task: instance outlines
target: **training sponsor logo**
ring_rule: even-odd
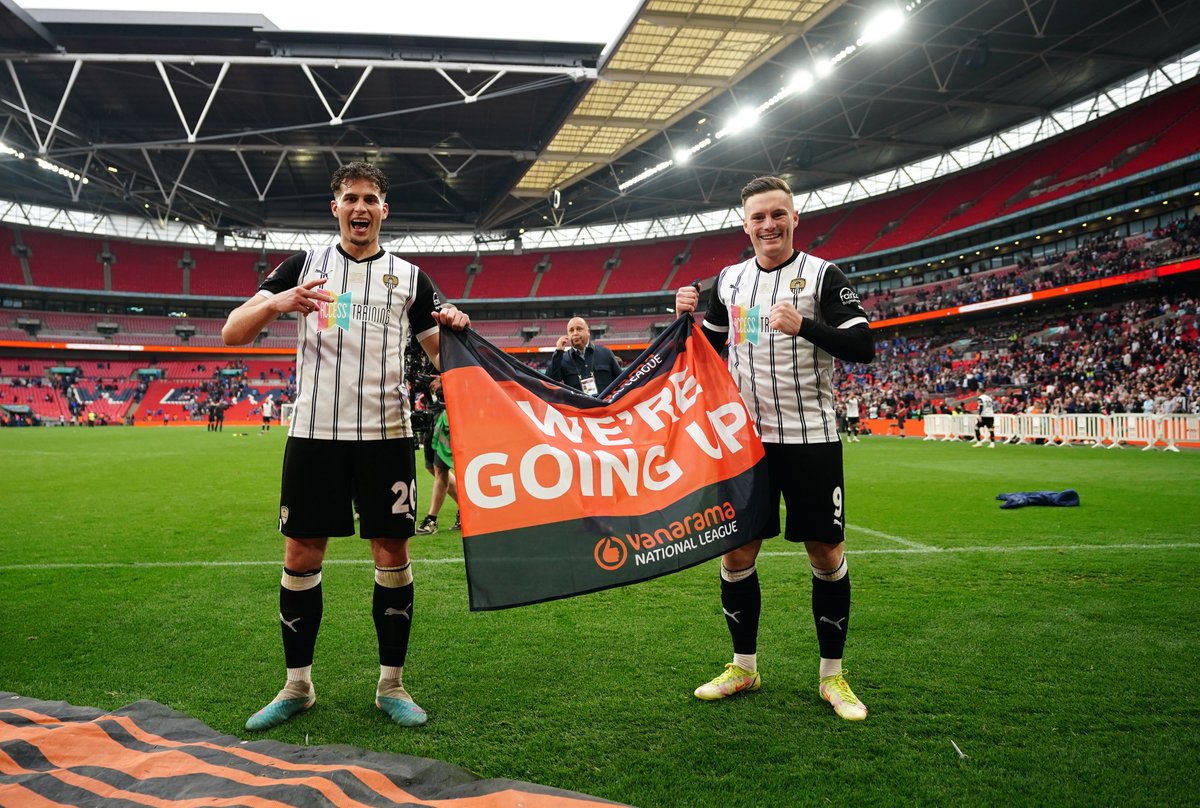
[[[771,333],[783,333],[770,327],[769,316],[762,314],[760,306],[746,308],[735,304],[731,306],[731,345],[736,346],[747,343],[758,345],[762,344],[764,336]]]
[[[848,305],[861,306],[861,301],[859,296],[856,291],[848,287],[843,287],[839,293],[839,297],[842,303]]]
[[[351,292],[338,294],[329,292],[333,299],[329,301],[318,301],[317,325],[318,331],[327,331],[336,328],[349,331],[352,322],[364,322],[382,326],[388,325],[391,313],[389,307],[377,305],[354,304]]]
[[[598,541],[594,549],[594,560],[603,571],[615,571],[623,567],[629,558],[633,559],[634,566],[643,566],[691,552],[731,535],[737,530],[736,511],[728,501],[721,505],[716,505],[686,516],[669,524],[647,532],[627,533],[622,536],[605,536]]]

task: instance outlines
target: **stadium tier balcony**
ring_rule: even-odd
[[[529,254],[515,255],[488,253],[480,255],[478,262],[480,269],[475,273],[465,294],[471,299],[510,298],[529,298],[535,278],[534,267],[540,261],[542,256]]]
[[[661,291],[675,272],[675,263],[688,247],[688,242],[684,240],[672,240],[646,244],[632,245],[621,248],[620,263],[611,270],[603,290],[605,295]],[[687,273],[686,264],[681,272]]]
[[[0,226],[0,285],[9,285],[18,286],[25,285],[25,280],[19,257],[14,252],[16,244],[14,231],[7,227]]]
[[[606,272],[606,263],[616,255],[618,251],[613,245],[593,249],[558,251],[549,253],[550,268],[542,273],[537,289],[538,298],[570,296],[595,295]]]
[[[473,261],[473,257],[461,256],[430,255],[407,258],[426,273],[435,283],[449,301],[457,301],[462,299],[467,281],[467,266]]]
[[[99,240],[71,235],[31,230],[22,230],[22,237],[30,252],[29,262],[34,285],[68,289],[104,290],[104,269],[98,258],[103,246]]]

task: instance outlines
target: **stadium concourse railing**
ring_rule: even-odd
[[[1113,415],[1087,414],[1000,414],[995,416],[995,440],[1025,443],[1041,443],[1048,446],[1086,445],[1095,448],[1119,448],[1125,445],[1142,445],[1144,452],[1155,448],[1178,453],[1179,447],[1200,448],[1200,414],[1134,414],[1122,413]],[[925,440],[950,441],[973,437],[978,418],[975,414],[933,414],[923,418]]]

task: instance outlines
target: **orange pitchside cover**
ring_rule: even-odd
[[[682,316],[596,398],[550,381],[472,332],[441,331],[441,361],[462,521],[471,610],[499,609],[562,598],[643,581],[712,559],[755,538],[765,521],[765,454],[750,416],[721,360],[688,316]]]

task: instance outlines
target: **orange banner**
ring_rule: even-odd
[[[442,367],[473,608],[499,608],[628,584],[700,563],[754,538],[762,519],[760,482],[764,452],[752,420],[722,361],[688,317],[681,318],[597,398],[555,383],[515,361],[473,333],[442,333]],[[512,577],[529,578],[527,587]]]

